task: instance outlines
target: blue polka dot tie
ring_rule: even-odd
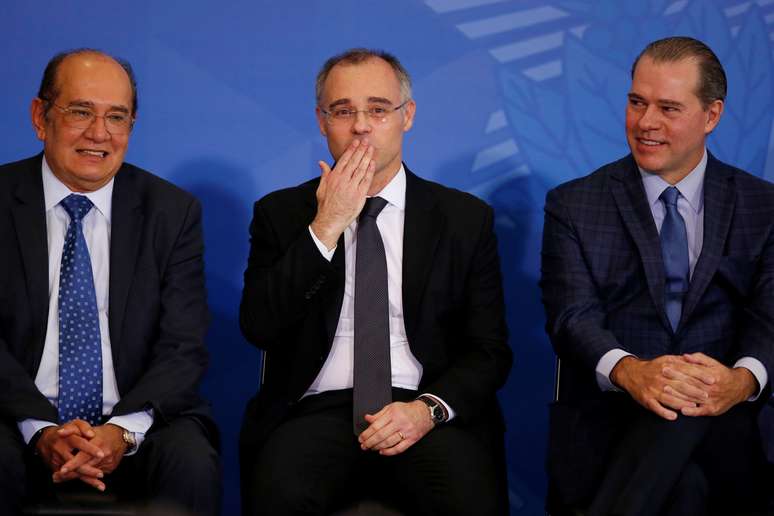
[[[92,202],[85,196],[72,194],[60,202],[70,217],[62,255],[58,304],[59,308],[59,418],[62,423],[78,418],[95,425],[101,424],[102,408],[102,368],[101,343],[95,290],[90,257],[82,229],[82,220],[92,207]]]

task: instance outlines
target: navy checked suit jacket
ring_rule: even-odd
[[[599,464],[581,464],[584,460],[592,463],[605,453],[604,428],[606,414],[599,401],[612,394],[599,392],[594,370],[602,355],[617,347],[646,359],[663,355],[700,351],[730,366],[743,355],[757,358],[766,368],[771,379],[774,369],[774,185],[721,162],[709,154],[704,185],[704,242],[684,302],[681,320],[676,331],[672,331],[664,307],[664,273],[659,236],[634,158],[630,155],[587,176],[561,185],[547,194],[543,237],[541,286],[547,317],[547,332],[562,363],[561,401],[552,407],[549,475],[573,479]]]

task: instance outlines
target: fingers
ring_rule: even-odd
[[[674,411],[669,409],[664,406],[655,398],[650,398],[647,403],[646,407],[657,415],[667,420],[672,421],[677,420],[677,413]]]
[[[371,160],[365,172],[359,182],[358,186],[363,196],[367,194],[369,190],[374,177],[376,164],[375,160]]]
[[[385,456],[394,456],[402,453],[415,443],[413,442],[406,439],[400,441],[397,445],[387,448],[379,450],[379,454]]]
[[[95,434],[91,426],[88,422],[79,419],[75,419],[63,425],[56,431],[60,437],[67,437],[71,435],[79,435],[89,439],[93,438]]]
[[[105,491],[105,484],[98,478],[93,477],[89,476],[79,476],[78,479],[100,491]]]
[[[670,382],[664,385],[663,391],[667,393],[695,403],[704,403],[709,397],[709,393],[702,387],[708,387],[705,383],[695,377],[687,375],[670,367],[664,367],[662,373]]]
[[[663,392],[667,395],[672,396],[683,401],[686,404],[696,405],[704,403],[708,400],[709,396],[706,392],[686,384],[677,384],[676,386],[668,385],[664,385]],[[682,407],[674,407],[678,409]]]
[[[59,472],[65,474],[71,471],[80,471],[80,468],[85,467],[90,464],[97,464],[102,458],[95,457],[87,453],[79,452],[71,459],[62,465]]]
[[[101,448],[94,443],[87,440],[80,436],[72,435],[65,439],[66,443],[70,446],[71,449],[77,449],[81,452],[84,452],[89,455],[101,459],[105,457],[105,454]]]
[[[343,170],[349,163],[360,144],[360,140],[354,139],[347,148],[341,156],[337,159],[335,169],[333,170]]]
[[[330,167],[326,162],[322,161],[318,161],[318,165],[321,171],[321,175],[323,179],[331,172],[331,168]]]
[[[707,366],[711,366],[721,364],[705,354],[700,352],[695,353],[687,353],[682,355],[682,358],[688,362],[695,364],[703,365]]]

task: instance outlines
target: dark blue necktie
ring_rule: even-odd
[[[680,320],[684,296],[688,289],[690,270],[686,226],[683,218],[679,213],[677,207],[677,200],[680,194],[676,187],[669,187],[662,192],[660,198],[666,209],[660,235],[665,274],[665,309],[673,330],[676,331]]]
[[[60,203],[71,217],[62,253],[58,304],[59,308],[59,418],[62,423],[78,418],[95,425],[101,424],[102,408],[102,368],[101,343],[96,296],[89,253],[82,229],[82,220],[92,207],[92,203],[86,196],[71,194]]]
[[[366,413],[374,414],[392,401],[388,293],[388,278],[385,249],[376,221],[377,216],[388,203],[385,199],[378,197],[368,198],[360,215],[357,232],[355,280],[354,316],[353,404],[354,432],[358,436],[368,425],[364,418]]]

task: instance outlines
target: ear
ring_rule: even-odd
[[[40,141],[45,141],[46,137],[46,125],[47,123],[45,111],[45,104],[43,100],[39,98],[33,99],[30,107],[31,121],[37,137]]]
[[[317,119],[318,125],[321,135],[327,137],[327,131],[326,116],[318,105],[315,110],[316,115]]]
[[[403,132],[409,131],[413,125],[414,118],[416,111],[416,104],[414,100],[409,100],[403,108],[404,114],[403,128]]]
[[[711,103],[706,111],[707,116],[707,120],[705,124],[705,135],[710,134],[715,128],[719,122],[723,112],[724,108],[724,103],[721,99],[717,99]]]

